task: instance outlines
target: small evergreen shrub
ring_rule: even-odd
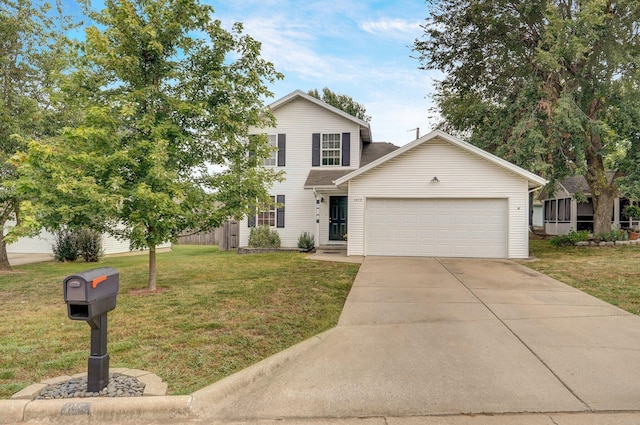
[[[270,229],[270,227],[265,225],[257,227],[251,229],[249,237],[249,247],[258,248],[279,248],[281,244],[280,238],[278,232],[275,230]]]
[[[306,232],[301,233],[298,240],[298,248],[300,249],[309,251],[315,248],[315,240],[314,235],[310,233],[305,231]]]
[[[79,256],[77,241],[77,234],[68,230],[60,230],[55,235],[55,243],[53,246],[53,253],[56,260],[60,262],[65,262],[67,261],[72,262],[77,260]]]
[[[98,262],[103,255],[102,248],[102,236],[100,233],[90,229],[82,229],[76,232],[77,248],[80,256],[87,262]]]
[[[100,233],[90,229],[68,230],[65,229],[57,232],[55,236],[55,243],[53,246],[53,253],[56,260],[62,262],[72,262],[81,257],[87,262],[98,262],[102,254],[102,237]]]
[[[570,246],[574,245],[578,242],[587,241],[590,239],[590,234],[587,230],[577,231],[572,230],[566,235],[558,235],[553,237],[550,241],[551,245],[557,247]]]

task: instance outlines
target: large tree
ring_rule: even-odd
[[[436,102],[446,122],[443,127],[468,137],[472,143],[539,173],[555,182],[567,175],[583,174],[590,186],[594,205],[594,232],[599,233],[609,231],[614,197],[617,192],[616,180],[634,168],[640,146],[640,1],[567,0],[531,1],[495,0],[429,0],[430,16],[424,26],[424,37],[413,43],[423,68],[440,70],[446,75],[436,86]],[[606,177],[608,167],[617,171],[613,179]]]
[[[33,141],[25,154],[16,156],[22,175],[20,188],[34,201],[23,204],[24,214],[36,228],[39,223],[52,230],[61,226],[98,228],[130,242],[132,248],[149,248],[149,290],[156,290],[156,246],[175,239],[185,229],[206,230],[219,225],[229,217],[242,215],[257,201],[269,199],[266,189],[277,175],[259,165],[271,150],[265,137],[248,138],[248,127],[273,125],[273,118],[264,107],[263,100],[271,94],[265,84],[281,77],[272,64],[260,58],[260,43],[243,33],[242,24],[234,24],[231,30],[224,29],[220,21],[212,19],[213,9],[194,0],[106,0],[103,11],[87,13],[97,25],[86,29],[86,40],[78,44],[78,56],[67,86],[63,88],[67,101],[82,110],[81,124],[66,128],[60,137],[43,142]]]
[[[59,130],[59,124],[64,121],[63,110],[56,103],[55,87],[61,70],[65,67],[64,52],[65,40],[62,33],[70,28],[68,19],[46,2],[32,4],[31,0],[0,0],[0,269],[6,270],[10,269],[6,248],[7,240],[4,233],[9,221],[17,218],[20,199],[12,185],[17,176],[15,167],[7,161],[19,150],[25,148],[25,139],[47,137]]]
[[[357,102],[350,96],[336,93],[326,87],[322,91],[321,95],[317,89],[309,90],[308,94],[357,118],[367,122],[371,121],[371,117],[366,114],[366,108],[361,104]]]

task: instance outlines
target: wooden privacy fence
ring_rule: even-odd
[[[237,221],[228,221],[222,226],[209,232],[196,233],[190,236],[189,232],[185,232],[186,236],[178,236],[178,244],[189,245],[218,245],[220,250],[225,250],[237,249],[239,245],[239,226]]]

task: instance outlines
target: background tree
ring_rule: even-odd
[[[609,231],[614,198],[617,192],[616,180],[634,167],[639,147],[640,129],[640,104],[638,100],[640,77],[640,1],[618,2],[594,0],[581,1],[557,0],[544,2],[501,0],[428,0],[431,15],[424,27],[424,37],[413,44],[423,68],[443,71],[446,77],[437,84],[436,102],[445,120],[444,128],[467,136],[472,143],[543,175],[555,182],[567,175],[583,174],[592,190],[594,207],[594,233]],[[614,178],[607,178],[605,171],[610,167],[616,171]]]
[[[149,290],[156,290],[156,246],[174,240],[185,229],[206,230],[217,226],[230,217],[243,215],[258,200],[269,199],[265,189],[278,175],[258,165],[269,155],[270,147],[265,137],[247,138],[248,127],[273,125],[273,117],[264,110],[263,99],[272,95],[264,84],[281,77],[270,63],[260,58],[260,43],[243,33],[242,25],[237,23],[230,31],[225,30],[220,22],[212,19],[213,9],[194,0],[107,0],[103,11],[91,12],[87,1],[84,5],[90,18],[99,25],[86,28],[86,41],[79,43],[75,68],[64,91],[66,101],[83,111],[80,125],[66,128],[60,137],[45,142],[32,142],[25,154],[16,156],[22,175],[20,189],[35,201],[23,203],[26,217],[33,229],[42,224],[51,230],[64,226],[99,228],[131,243],[131,248],[149,248]]]
[[[7,240],[4,233],[9,221],[16,219],[20,200],[12,185],[17,176],[15,168],[8,161],[18,150],[25,148],[25,139],[47,137],[59,130],[59,123],[63,121],[63,115],[57,105],[55,93],[52,89],[65,65],[63,32],[70,28],[68,20],[62,16],[60,9],[54,10],[50,4],[44,3],[34,6],[30,0],[2,0],[0,4],[0,269],[6,270],[10,269],[6,248]]]
[[[370,123],[371,117],[366,114],[366,108],[361,104],[357,102],[347,95],[342,94],[338,94],[325,87],[322,91],[322,96],[317,89],[309,90],[308,94],[357,118]]]

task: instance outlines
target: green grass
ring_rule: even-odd
[[[217,247],[175,246],[172,252],[158,254],[158,292],[146,292],[147,256],[110,257],[98,263],[45,263],[16,267],[14,272],[0,274],[0,398],[7,398],[24,387],[50,377],[85,372],[90,343],[90,328],[85,322],[69,320],[62,292],[62,281],[67,275],[98,266],[113,266],[120,272],[120,290],[116,309],[108,314],[108,349],[112,367],[138,368],[155,373],[168,383],[170,394],[188,394],[335,325],[359,266],[351,264],[312,261],[297,253],[282,253],[247,255],[218,251]]]
[[[554,248],[547,240],[531,240],[530,245],[530,254],[536,261],[523,262],[526,266],[541,272],[634,314],[640,314],[640,245],[596,248],[592,247],[572,247]]]

